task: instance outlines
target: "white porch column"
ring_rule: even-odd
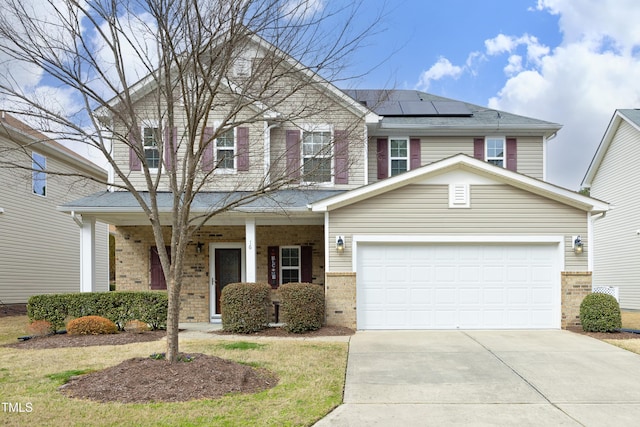
[[[95,227],[96,223],[95,218],[82,216],[80,223],[80,292],[92,292],[96,291],[95,284],[95,263],[96,259],[95,242]]]
[[[249,218],[245,220],[245,234],[246,240],[245,244],[246,264],[246,282],[256,282],[256,270],[257,266],[256,259],[256,226],[254,218]]]

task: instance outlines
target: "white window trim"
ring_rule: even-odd
[[[238,154],[237,143],[237,126],[232,129],[233,133],[233,168],[225,168],[215,167],[214,174],[237,174],[237,158]],[[213,142],[213,157],[214,165],[218,165],[218,137]],[[214,129],[218,129],[222,122],[214,122]],[[228,149],[230,147],[222,147],[222,149],[226,148]]]
[[[459,184],[449,184],[449,208],[470,208],[470,188],[469,184]]]
[[[157,128],[159,133],[159,138],[163,138],[163,134],[160,120],[143,120],[141,126],[140,130],[140,134],[142,141],[141,141],[143,148],[143,154],[145,154],[143,157],[146,159],[146,147],[144,144],[144,132],[145,128]],[[162,170],[162,162],[159,163],[160,168],[149,168],[149,173],[157,173],[159,169]],[[158,151],[159,158],[161,158],[160,151],[160,147],[156,144],[156,148]],[[161,142],[165,142],[163,141],[158,141],[155,143]],[[143,168],[140,169],[143,171]]]
[[[485,139],[484,149],[485,151],[484,156],[485,154],[485,161],[489,162],[491,160],[502,160],[502,168],[506,168],[507,158],[507,154],[506,137],[502,136],[486,136]],[[489,157],[488,152],[488,140],[501,140],[503,145],[503,157]]]
[[[44,171],[46,170],[47,156],[34,151],[32,151],[31,159],[32,161],[32,182],[31,193],[36,196],[46,198],[48,193],[47,185],[48,183],[47,176]],[[34,175],[37,173],[42,173],[44,176],[44,189],[45,195],[35,192],[35,182]],[[44,160],[44,169],[39,169],[41,170],[36,171],[34,167],[34,155],[41,156]],[[40,167],[43,165],[39,165]]]
[[[410,171],[410,139],[407,137],[388,137],[388,176],[390,177],[395,176],[392,173],[392,160],[405,160],[407,168],[404,172]],[[402,140],[406,142],[406,151],[407,155],[404,157],[392,157],[391,152],[391,140]]]
[[[294,248],[298,250],[298,266],[295,268],[290,267],[286,267],[286,270],[298,270],[298,281],[302,280],[301,276],[302,270],[301,266],[302,260],[302,251],[301,246],[297,245],[289,245],[287,246],[281,246],[279,249],[279,285],[283,285],[283,272],[285,268],[283,268],[283,249],[290,249]]]
[[[318,155],[316,158],[330,158],[330,180],[322,182],[308,181],[303,181],[301,184],[319,186],[333,186],[335,178],[334,163],[334,154],[335,152],[334,147],[335,141],[334,139],[335,135],[333,126],[328,124],[306,124],[301,127],[300,153],[301,163],[301,171],[304,178],[304,163],[305,159],[303,143],[304,145],[304,132],[330,132],[330,137],[331,153],[327,156],[319,157]]]

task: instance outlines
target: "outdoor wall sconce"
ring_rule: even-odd
[[[203,249],[203,243],[199,242],[198,242],[196,247],[196,251],[197,253],[201,253]]]
[[[340,254],[344,252],[345,246],[345,241],[344,236],[337,236],[336,239],[336,251]]]
[[[583,253],[583,244],[581,238],[579,235],[575,237],[573,241],[573,247],[574,253],[578,255]]]

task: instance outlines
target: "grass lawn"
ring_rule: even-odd
[[[231,395],[215,400],[204,400],[176,403],[131,404],[115,403],[100,403],[67,398],[57,391],[63,380],[72,371],[98,370],[133,357],[145,357],[155,352],[165,351],[164,341],[113,346],[33,350],[0,348],[0,394],[2,402],[20,403],[24,413],[3,411],[0,415],[0,424],[6,426],[42,425],[53,426],[117,426],[124,425],[147,426],[157,425],[172,426],[310,426],[342,402],[348,345],[342,342],[330,343],[283,339],[273,340],[261,340],[259,346],[253,345],[249,336],[244,344],[216,339],[181,341],[181,351],[205,353],[270,370],[280,378],[279,384],[275,388],[251,395]],[[0,318],[0,344],[15,342],[18,336],[25,335],[26,316]]]

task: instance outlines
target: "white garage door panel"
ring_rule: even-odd
[[[358,248],[357,271],[357,321],[359,329],[447,329],[558,328],[560,324],[560,270],[557,245],[484,245],[410,244],[404,245],[360,244]]]

